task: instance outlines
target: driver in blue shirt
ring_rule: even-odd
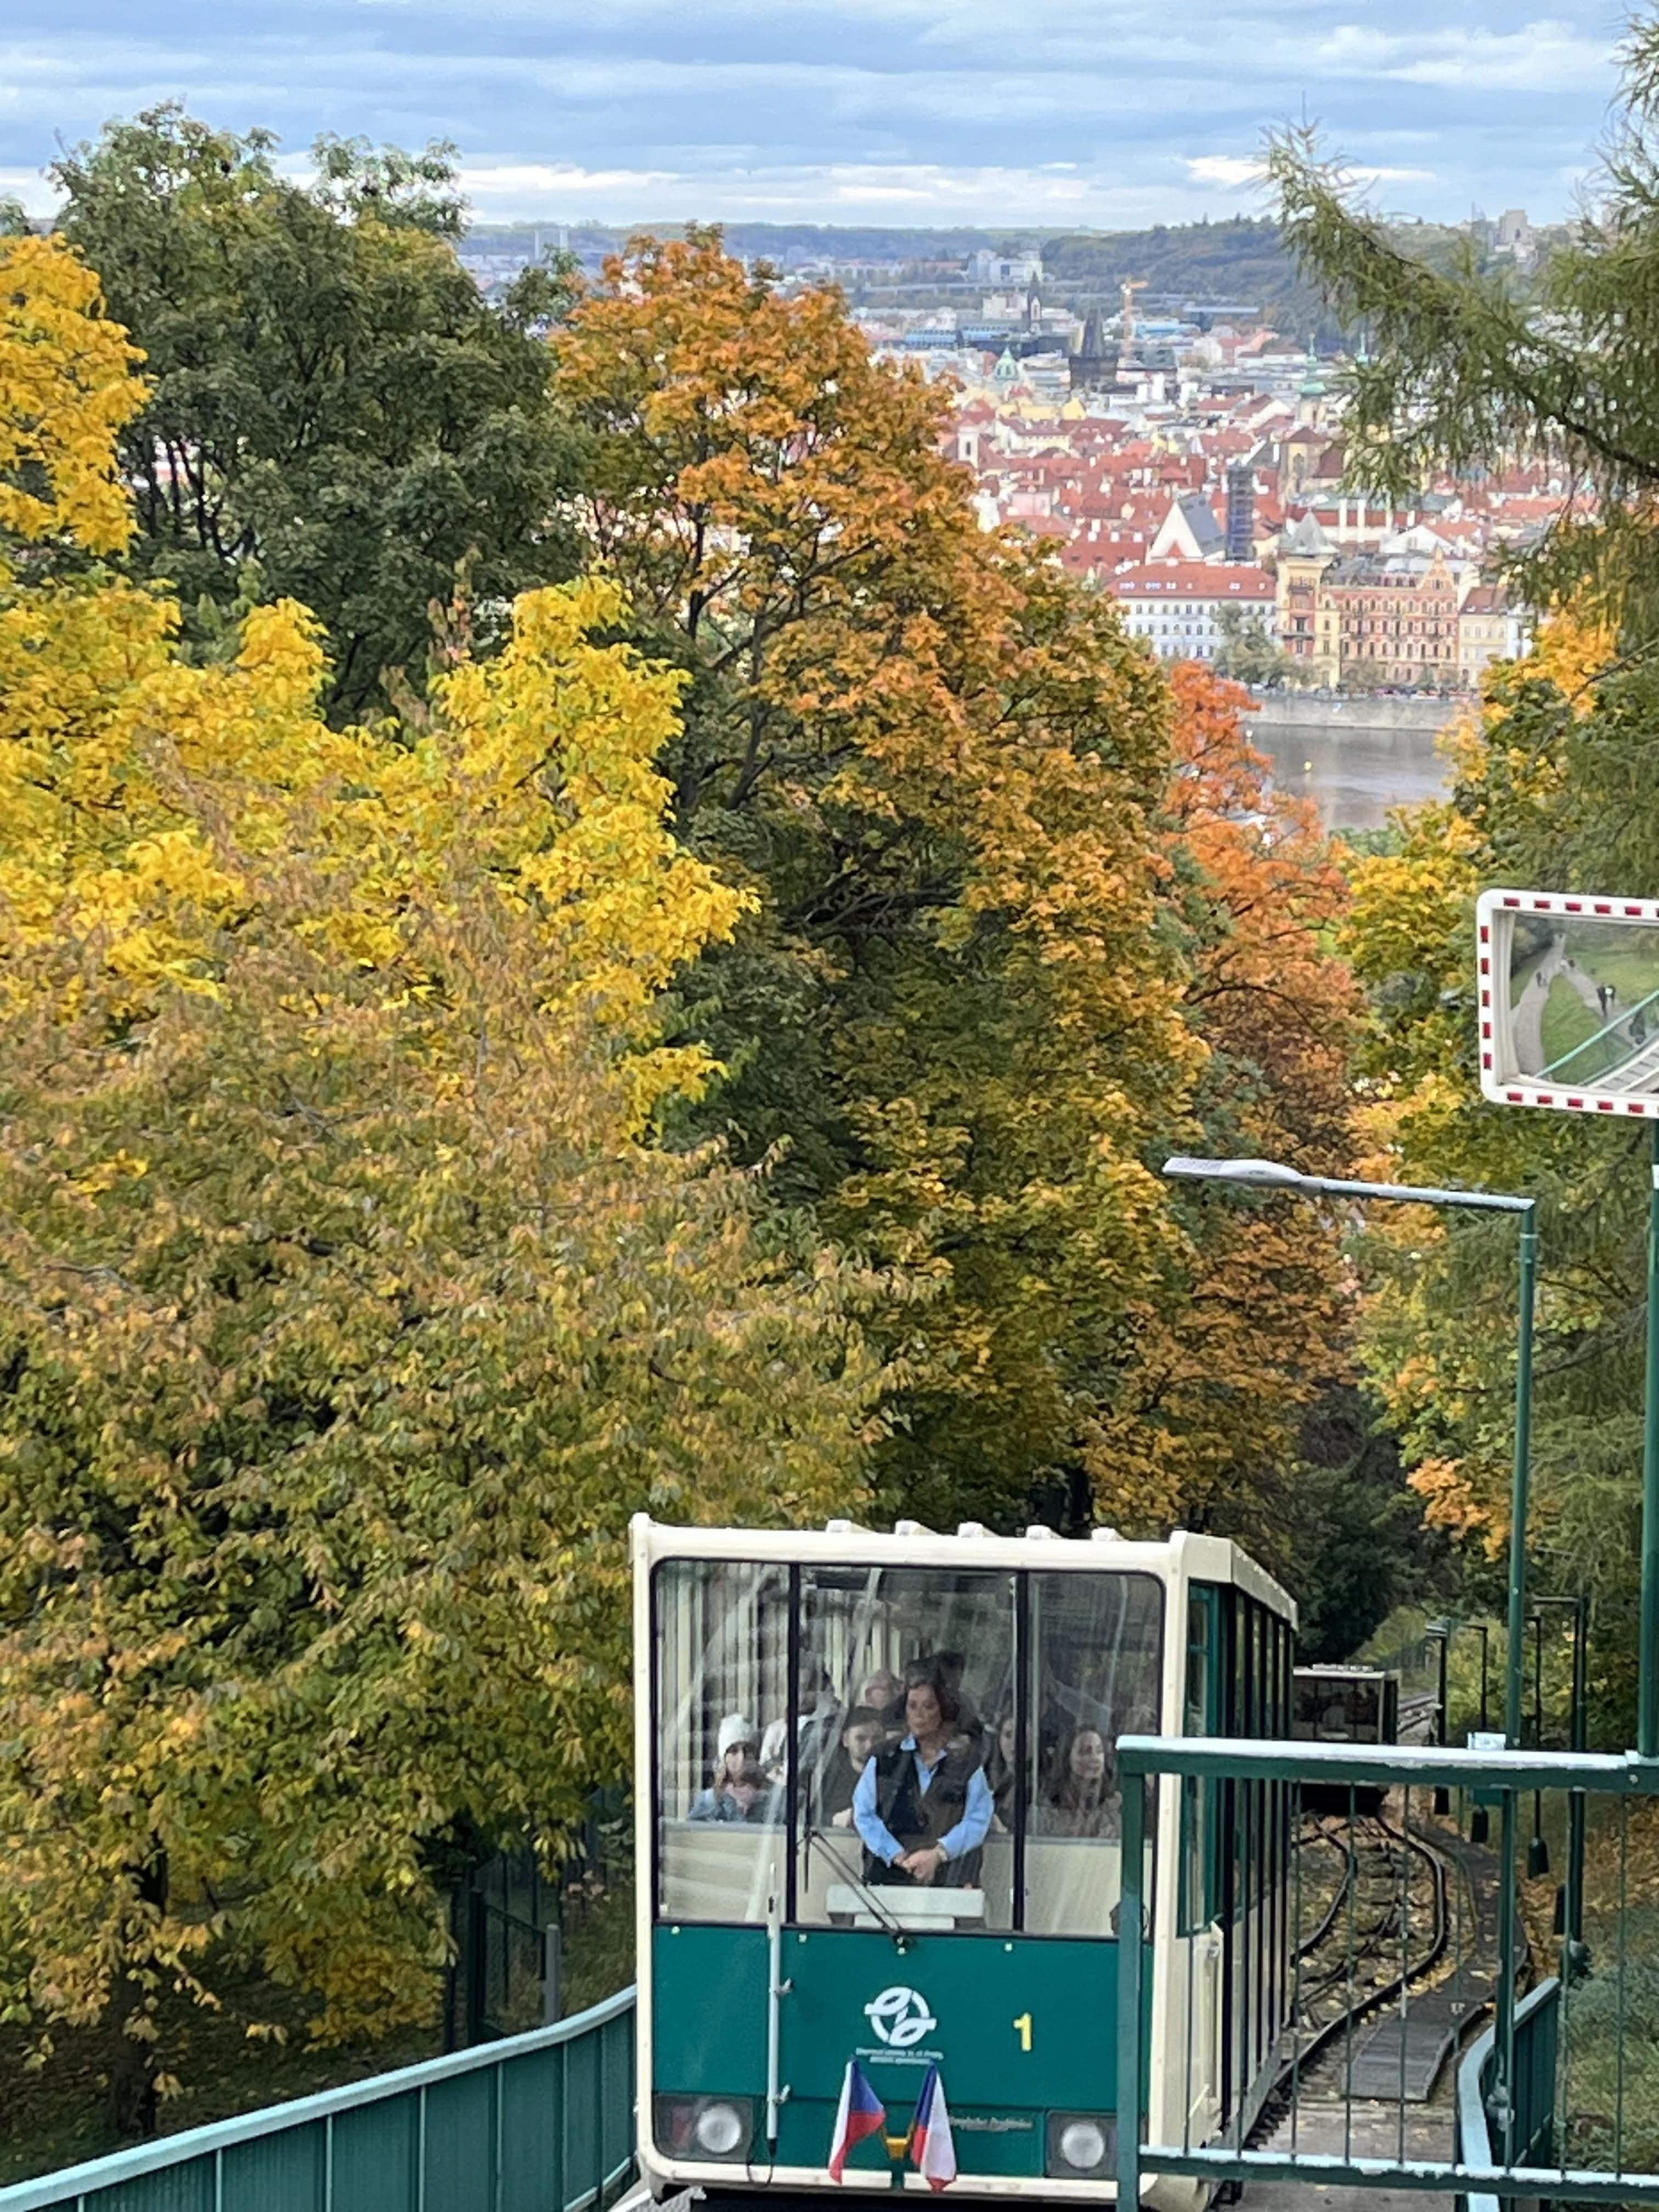
[[[975,1751],[957,1741],[962,1711],[954,1689],[927,1669],[916,1669],[907,1682],[904,1735],[902,1741],[870,1758],[859,1778],[853,1801],[854,1821],[865,1847],[866,1882],[972,1885],[977,1881],[981,1845],[994,1818],[994,1797]]]

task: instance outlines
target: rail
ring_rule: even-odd
[[[1659,1796],[1659,1760],[1517,1750],[1474,1753],[1435,1747],[1382,1747],[1124,1736],[1116,1748],[1123,1788],[1118,2039],[1118,2203],[1137,2203],[1145,2178],[1169,2173],[1207,2182],[1307,2183],[1328,2188],[1383,2188],[1457,2196],[1489,2212],[1492,2198],[1659,2205],[1659,2140],[1650,2107],[1658,2077],[1644,2078],[1639,2101],[1632,2095],[1636,2067],[1650,2063],[1628,2018],[1627,1984],[1652,1975],[1652,1960],[1632,1960],[1629,1936],[1642,1901],[1627,1891],[1632,1806]],[[1402,1791],[1408,1826],[1413,1791],[1460,1793],[1490,1810],[1500,1868],[1490,1936],[1492,2024],[1459,2103],[1468,2121],[1443,2157],[1423,2156],[1408,2139],[1403,2087],[1398,2097],[1399,2142],[1390,2157],[1352,2124],[1356,2100],[1373,2093],[1357,2091],[1349,2069],[1335,2152],[1318,2142],[1253,2145],[1243,2128],[1194,2142],[1145,2140],[1149,2100],[1149,2057],[1140,2025],[1144,1991],[1149,1784],[1282,1795],[1281,1819],[1299,1817],[1301,1790]],[[1534,1792],[1572,1802],[1601,1801],[1618,1856],[1617,1898],[1595,1973],[1547,1984],[1525,1998],[1517,1991],[1516,1924],[1521,1833]],[[1589,2090],[1573,2103],[1572,2062],[1595,2090],[1594,2066],[1606,2057],[1606,2112],[1592,2110]],[[1402,1929],[1400,2030],[1403,2049],[1411,1977]],[[1566,2165],[1565,2155],[1587,2143],[1603,2154],[1601,2164]],[[1178,2112],[1189,2100],[1176,2092],[1158,2100],[1158,2110]],[[1570,1938],[1567,1956],[1589,1956]]]
[[[1515,2023],[1517,2065],[1516,2099],[1521,2164],[1535,2168],[1544,2165],[1553,2147],[1553,2106],[1561,1984],[1553,1976],[1536,1987],[1516,2008]],[[1498,2051],[1496,2029],[1489,2029],[1472,2045],[1458,2069],[1457,2118],[1460,2163],[1472,2168],[1490,2168],[1495,2164],[1489,2118]],[[1497,2194],[1474,2193],[1462,2197],[1462,2212],[1501,2212]]]
[[[566,2021],[156,2141],[0,2190],[0,2212],[599,2212],[634,2172],[635,1991],[630,1988]]]

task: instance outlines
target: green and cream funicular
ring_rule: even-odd
[[[671,1528],[635,1521],[641,2154],[655,2195],[700,2184],[711,2197],[836,2190],[827,2164],[847,2062],[855,2057],[886,2107],[886,2128],[854,2151],[840,2190],[926,2189],[899,2149],[929,2064],[938,2063],[955,2135],[957,2197],[1115,2197],[1119,1814],[1110,1751],[1122,1734],[1285,1736],[1295,1611],[1285,1592],[1229,1541],[1179,1531],[1163,1542],[1062,1539],[1042,1527],[1008,1539],[969,1526],[950,1537],[903,1522],[889,1535],[838,1522],[812,1533]],[[1288,1809],[1281,1792],[1243,1784],[1210,1794],[1165,1780],[1148,1813],[1146,2032],[1152,2060],[1149,2140],[1198,2143],[1254,2117],[1266,2090],[1288,1998]],[[981,1847],[927,1884],[879,1880],[853,1822],[842,1724],[870,1681],[925,1670],[948,1681],[957,1712],[954,1753],[995,1781],[995,1818]],[[1079,1808],[1066,1747],[1094,1735],[1106,1751],[1107,1784]],[[1197,2185],[1170,2179],[1148,2185],[1151,2200],[1189,2205]],[[887,1709],[884,1748],[902,1759],[903,1697]],[[714,1818],[716,1771],[727,1765],[744,1786]]]

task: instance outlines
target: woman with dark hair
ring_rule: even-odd
[[[984,1757],[984,1771],[992,1792],[996,1817],[1003,1830],[1011,1830],[1014,1822],[1016,1787],[1017,1721],[1012,1709],[1000,1716],[992,1729],[987,1731],[987,1746]]]
[[[1121,1833],[1121,1809],[1111,1757],[1100,1729],[1085,1724],[1073,1729],[1059,1747],[1044,1803],[1038,1808],[1036,1825],[1039,1832],[1057,1836],[1114,1838]]]
[[[913,1669],[905,1699],[906,1733],[900,1742],[872,1756],[859,1777],[853,1800],[854,1822],[866,1849],[865,1881],[871,1883],[916,1882],[972,1886],[976,1880],[981,1846],[994,1815],[993,1798],[976,1752],[958,1748],[952,1740],[960,1728],[960,1706],[953,1691],[925,1669]]]

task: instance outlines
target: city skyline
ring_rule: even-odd
[[[712,0],[691,20],[661,0],[616,0],[601,13],[550,0],[498,0],[485,15],[456,0],[151,0],[141,20],[116,0],[16,0],[0,46],[0,186],[42,215],[52,203],[41,173],[57,149],[157,100],[177,97],[216,124],[278,131],[285,163],[300,169],[313,137],[326,130],[412,145],[446,137],[461,148],[464,184],[479,219],[615,222],[706,220],[1122,228],[1263,211],[1253,173],[1264,129],[1310,116],[1389,210],[1447,222],[1523,204],[1538,222],[1568,212],[1613,91],[1622,10],[1595,0],[1561,0],[1522,23],[1504,0],[1468,0],[1455,23],[1422,0],[1217,0],[1189,15],[1145,0],[1041,0],[1017,13],[981,0],[839,0],[781,9],[748,0]]]

